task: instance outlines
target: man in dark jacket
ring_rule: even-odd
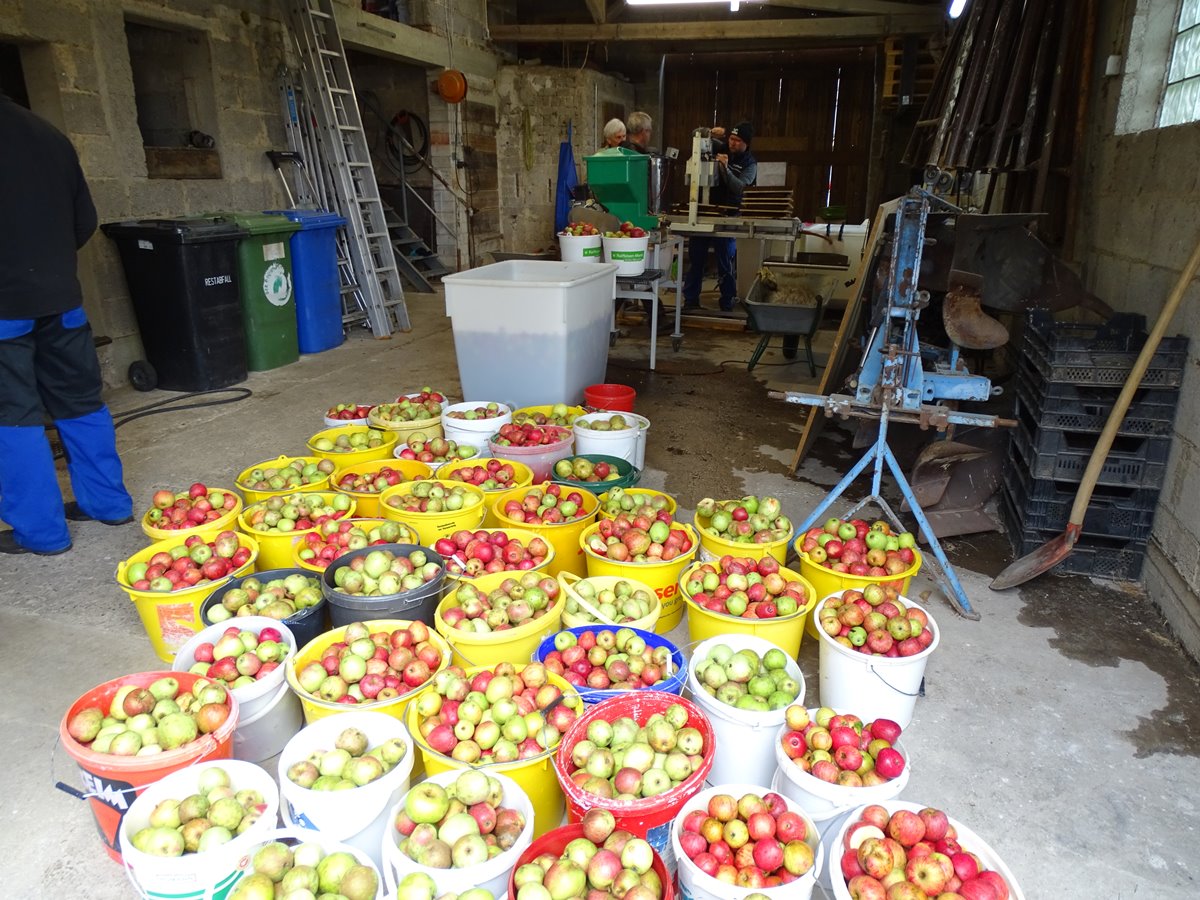
[[[43,120],[0,94],[0,386],[0,517],[14,528],[0,533],[0,552],[55,555],[72,547],[66,521],[96,519],[113,526],[131,521],[132,501],[124,486],[112,419],[101,398],[101,373],[77,275],[77,253],[97,227],[97,215],[76,154],[68,139]],[[69,477],[77,500],[64,507],[51,450],[44,428],[44,410],[53,419],[67,453]]]
[[[718,183],[711,188],[709,194],[709,204],[731,207],[734,215],[740,207],[745,188],[755,183],[758,163],[750,151],[753,132],[750,122],[742,122],[730,130],[727,137],[723,128],[711,129],[717,162]],[[700,309],[700,293],[709,247],[713,249],[716,257],[721,311],[732,311],[736,292],[734,265],[736,247],[734,238],[722,237],[692,236],[688,243],[688,266],[683,284],[684,309]]]

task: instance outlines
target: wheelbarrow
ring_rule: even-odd
[[[826,273],[814,273],[802,265],[772,262],[759,271],[743,303],[747,311],[747,329],[762,335],[748,363],[748,372],[753,370],[775,336],[783,336],[784,357],[794,358],[800,342],[803,341],[810,375],[815,377],[816,370],[811,341],[819,327],[826,298],[837,281]]]

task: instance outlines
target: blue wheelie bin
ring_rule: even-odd
[[[346,224],[346,219],[336,214],[322,210],[268,210],[270,214],[284,216],[301,227],[290,236],[299,350],[305,354],[321,352],[340,345],[344,339],[340,285],[336,254],[336,229]]]

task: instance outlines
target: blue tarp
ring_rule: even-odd
[[[578,184],[578,180],[573,151],[572,139],[573,125],[569,121],[567,139],[560,144],[560,148],[556,194],[556,205],[555,228],[556,232],[560,232],[567,226],[571,204],[573,190]]]

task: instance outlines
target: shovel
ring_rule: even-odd
[[[1065,532],[1029,554],[1013,562],[991,582],[991,589],[1002,590],[1018,586],[1051,569],[1070,554],[1080,535],[1084,517],[1098,478],[1133,397],[1190,283],[1200,267],[1200,243],[1198,243],[1174,287],[1131,370],[1099,437],[1073,503]]]

